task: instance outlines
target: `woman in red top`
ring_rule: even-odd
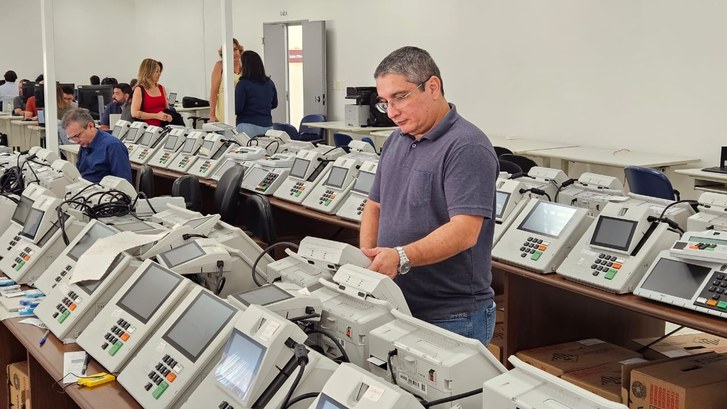
[[[161,126],[162,122],[171,122],[172,116],[163,111],[168,107],[165,91],[162,85],[158,83],[161,73],[161,67],[157,61],[149,58],[143,60],[139,68],[138,77],[138,85],[134,90],[131,105],[131,113],[132,117],[145,121],[148,125]]]

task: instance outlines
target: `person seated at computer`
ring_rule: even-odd
[[[17,79],[17,75],[13,70],[8,70],[4,75],[5,84],[0,85],[0,102],[4,109],[6,104],[13,105],[13,100],[19,95],[18,84],[16,83]],[[7,111],[7,109],[3,110]]]
[[[121,83],[113,87],[112,102],[106,105],[100,117],[100,130],[110,130],[110,115],[115,114],[123,114],[124,110],[130,111],[131,107],[129,102],[132,94],[132,90],[129,84]],[[131,116],[129,112],[129,119]]]
[[[235,90],[235,107],[237,131],[246,133],[250,138],[263,134],[272,127],[272,118],[271,111],[278,106],[277,93],[274,83],[266,74],[261,57],[255,52],[249,50],[242,53],[242,74]]]
[[[224,85],[222,81],[223,62],[220,58],[214,66],[211,77],[210,108],[210,122],[224,122]],[[233,38],[233,87],[237,86],[241,73],[241,55],[244,49],[239,43],[237,39]],[[222,47],[217,51],[221,59],[222,56]]]
[[[153,59],[147,58],[142,61],[139,68],[138,79],[138,84],[133,92],[131,104],[131,115],[138,120],[145,121],[148,125],[161,126],[163,122],[172,122],[172,116],[164,112],[168,105],[164,88],[159,82],[161,71],[160,63]]]
[[[27,79],[21,79],[18,84],[18,96],[13,99],[13,104],[12,115],[19,116],[23,116],[25,108],[25,102],[23,99],[22,91],[25,84],[30,81]]]
[[[93,118],[88,110],[83,108],[76,108],[68,111],[64,116],[61,122],[61,126],[70,141],[80,145],[76,165],[83,178],[93,183],[99,183],[103,177],[110,175],[126,179],[131,183],[131,167],[126,146],[119,140],[107,132],[97,129]]]
[[[100,77],[96,75],[92,75],[89,79],[90,85],[100,85]]]
[[[25,106],[23,116],[24,116],[23,120],[33,121],[37,120],[37,111],[36,100],[35,95],[28,97]],[[43,74],[40,74],[35,81],[36,84],[44,84],[44,78]]]

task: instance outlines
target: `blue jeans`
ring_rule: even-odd
[[[253,124],[247,123],[237,123],[236,128],[237,132],[240,133],[244,132],[248,137],[253,138],[259,135],[264,135],[268,129],[272,129],[272,127],[264,127]]]
[[[493,300],[489,300],[481,304],[479,308],[470,313],[457,314],[441,320],[431,320],[430,323],[442,328],[469,338],[480,340],[485,346],[489,344],[493,336],[496,317],[496,305]]]

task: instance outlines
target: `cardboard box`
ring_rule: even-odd
[[[570,372],[563,374],[562,379],[574,384],[595,394],[615,402],[621,403],[621,392],[622,380],[621,363],[616,362],[609,363],[594,367]]]
[[[668,337],[658,342],[651,346],[643,352],[645,358],[652,360],[699,354],[713,351],[722,353],[727,351],[727,339],[710,334],[698,332],[689,334],[673,335]],[[633,340],[636,345],[634,349],[638,349],[655,341],[658,338],[644,338]]]
[[[517,352],[516,356],[527,363],[554,375],[560,377],[565,373],[594,367],[611,362],[616,362],[628,359],[641,357],[641,355],[625,348],[596,339],[585,339],[583,340],[536,348]]]
[[[502,356],[504,344],[504,324],[504,322],[496,323],[494,330],[492,341],[487,345],[487,349],[493,354],[495,358],[502,362]]]
[[[6,369],[8,378],[8,382],[10,406],[11,409],[29,409],[30,386],[28,373],[28,365],[27,361],[9,364]]]
[[[505,299],[504,295],[500,294],[502,295],[497,295],[493,298],[496,304],[496,323],[504,323],[505,319]]]
[[[723,393],[727,386],[727,355],[712,353],[698,355],[670,360],[633,369],[630,378],[630,409],[724,409],[726,405]]]

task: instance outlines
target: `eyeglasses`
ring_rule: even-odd
[[[81,134],[87,129],[87,126],[84,126],[80,132],[74,135],[68,137],[69,140],[77,140],[79,139]]]
[[[375,104],[375,107],[382,113],[386,113],[389,106],[395,107],[400,104],[412,94],[416,90],[424,85],[427,82],[425,81],[418,85],[413,89],[405,94],[401,95],[394,96],[391,101],[382,101]]]

